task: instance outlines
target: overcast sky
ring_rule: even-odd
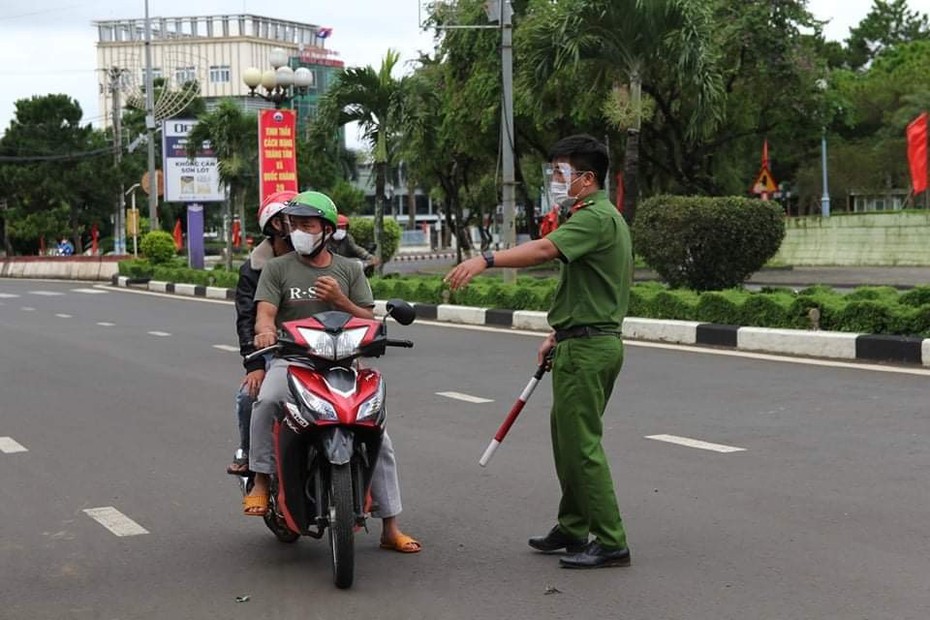
[[[84,120],[96,123],[101,119],[97,96],[99,78],[96,74],[96,33],[90,23],[95,20],[144,17],[144,0],[0,0],[0,78],[4,82],[0,92],[0,130],[7,128],[14,112],[14,100],[38,94],[65,92],[78,100],[84,112]],[[250,13],[332,27],[333,33],[327,46],[339,52],[348,65],[378,65],[386,50],[392,47],[400,51],[405,61],[415,58],[419,49],[431,49],[431,37],[419,29],[420,0],[343,0],[335,2],[263,2],[249,0],[149,0],[151,17]],[[826,28],[827,38],[841,40],[867,13],[873,0],[808,0],[815,17],[832,20]],[[910,8],[930,14],[930,0],[910,0]]]

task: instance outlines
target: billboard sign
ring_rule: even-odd
[[[195,203],[224,201],[225,195],[219,177],[217,158],[206,142],[192,159],[187,155],[188,136],[196,124],[197,120],[177,119],[163,121],[162,133],[163,143],[164,198],[168,202]]]
[[[260,187],[261,201],[271,194],[284,190],[298,191],[296,156],[296,113],[292,110],[261,110],[259,117],[259,167],[261,178]]]

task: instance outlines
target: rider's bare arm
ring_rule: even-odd
[[[259,301],[257,305],[255,332],[255,344],[256,348],[263,348],[271,345],[277,340],[275,321],[278,309],[275,305],[265,301]]]

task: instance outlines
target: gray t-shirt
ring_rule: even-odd
[[[306,318],[317,313],[335,309],[329,304],[317,298],[314,291],[314,285],[318,276],[332,276],[339,284],[341,289],[352,302],[363,308],[369,308],[374,306],[373,294],[359,262],[336,255],[332,255],[332,262],[325,268],[312,267],[301,262],[296,252],[290,253],[270,260],[262,271],[255,296],[255,302],[264,301],[270,303],[277,307],[276,325],[280,327],[284,322]]]

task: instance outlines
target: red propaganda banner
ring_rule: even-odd
[[[907,147],[907,152],[912,182],[913,192],[917,194],[925,191],[928,185],[928,115],[925,111],[906,127]]]
[[[294,110],[263,110],[259,117],[259,168],[261,177],[260,186],[261,201],[273,193],[288,190],[298,192],[295,142],[296,132],[296,116]]]

